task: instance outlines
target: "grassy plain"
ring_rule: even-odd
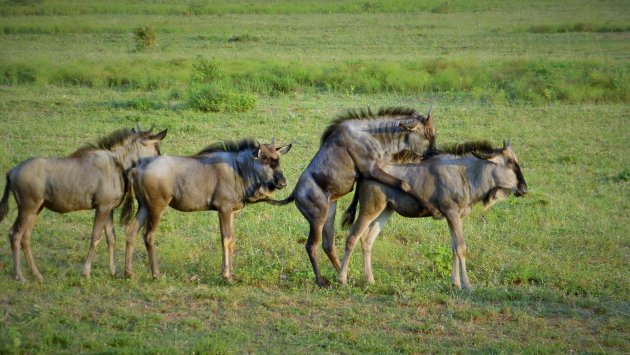
[[[360,252],[352,259],[350,288],[317,289],[303,247],[308,227],[295,207],[248,206],[237,218],[236,282],[228,285],[220,279],[220,240],[215,213],[166,212],[157,235],[158,259],[164,276],[152,281],[146,262],[146,253],[139,240],[136,251],[136,278],[109,277],[105,247],[100,245],[91,280],[79,276],[91,229],[92,211],[61,215],[43,210],[32,237],[33,250],[45,283],[12,281],[8,241],[0,254],[0,353],[132,353],[336,352],[340,353],[437,352],[630,352],[630,227],[630,160],[629,59],[627,1],[579,2],[485,2],[431,2],[413,7],[397,2],[323,2],[316,6],[300,2],[191,4],[186,6],[136,2],[81,3],[60,1],[1,3],[0,66],[0,171],[4,172],[28,157],[67,155],[78,147],[118,128],[141,124],[170,129],[162,148],[165,154],[188,155],[215,141],[250,136],[296,143],[282,163],[291,187],[317,150],[320,133],[334,116],[351,107],[412,106],[424,111],[433,102],[439,143],[487,138],[497,143],[510,136],[529,185],[529,195],[522,199],[511,198],[485,212],[477,207],[463,225],[469,251],[468,265],[475,292],[463,293],[450,288],[450,245],[445,221],[392,218],[376,243],[373,257],[376,285],[364,285]],[[201,57],[218,63],[235,88],[256,96],[256,106],[245,113],[205,113],[192,110],[187,102],[193,66]],[[132,34],[135,27],[147,25],[156,29],[156,48],[138,51]],[[118,226],[117,265],[122,270],[124,247],[123,228]],[[321,251],[320,264],[327,279],[335,280],[335,271]],[[10,214],[0,225],[5,234],[17,213],[12,198]],[[342,250],[344,230],[338,229],[338,249]]]

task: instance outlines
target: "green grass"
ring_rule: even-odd
[[[0,255],[0,353],[245,353],[380,353],[403,352],[565,353],[569,352],[630,353],[629,201],[630,151],[627,32],[586,31],[529,31],[544,24],[556,28],[583,23],[628,27],[625,1],[550,3],[436,1],[410,5],[396,2],[264,2],[253,4],[226,2],[180,4],[128,2],[9,1],[0,4],[4,34],[0,34],[0,172],[32,156],[61,156],[116,129],[141,124],[170,130],[162,146],[163,154],[188,155],[218,140],[253,136],[262,141],[294,142],[291,152],[283,156],[282,167],[291,187],[317,150],[321,133],[334,116],[352,107],[410,106],[424,112],[433,103],[439,143],[486,138],[497,144],[510,136],[530,189],[525,199],[510,198],[485,212],[476,207],[464,223],[469,274],[476,291],[467,294],[450,288],[450,246],[446,222],[392,217],[374,246],[373,260],[376,284],[368,287],[363,280],[361,252],[354,252],[348,288],[317,289],[304,247],[308,226],[294,206],[249,205],[236,217],[235,283],[227,284],[220,278],[221,256],[217,213],[182,213],[167,209],[156,237],[157,255],[163,276],[156,281],[151,278],[142,241],[136,244],[134,280],[122,279],[124,232],[117,224],[116,262],[120,275],[109,277],[105,241],[99,245],[91,280],[80,276],[90,237],[92,211],[63,214],[42,210],[32,237],[33,252],[45,282],[37,285],[23,261],[27,283],[12,281],[12,262],[7,240]],[[190,106],[191,89],[218,82],[239,94],[253,95],[256,105],[246,112],[202,112]],[[133,30],[141,26],[155,28],[155,47],[137,52]],[[337,275],[322,251],[318,258],[325,278],[334,281]],[[0,225],[6,234],[18,211],[12,198],[10,214]],[[337,228],[337,248],[341,254],[345,231]],[[349,195],[339,202],[340,213],[349,204]],[[291,191],[276,193],[280,199]]]

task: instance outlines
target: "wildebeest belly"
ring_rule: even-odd
[[[185,212],[200,211],[208,210],[210,208],[208,201],[205,196],[197,195],[189,195],[182,198],[174,198],[170,201],[169,206],[179,211]]]
[[[388,193],[387,206],[403,217],[413,218],[426,217],[431,216],[431,213],[423,206],[413,197],[401,191],[395,191],[393,195]],[[395,190],[392,188],[387,188],[391,191]]]

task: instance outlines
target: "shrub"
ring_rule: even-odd
[[[232,89],[233,85],[224,74],[223,70],[218,63],[199,58],[198,62],[193,64],[193,70],[189,92],[188,102],[190,107],[205,112],[241,112],[249,110],[255,107],[256,101],[255,97],[250,94],[237,92]]]
[[[249,94],[239,93],[229,90],[219,83],[212,83],[191,88],[189,96],[189,105],[193,108],[205,112],[241,112],[249,110],[255,107],[256,101],[255,97]]]
[[[1,80],[3,85],[31,84],[35,82],[37,78],[37,73],[35,69],[23,64],[15,64],[7,67],[3,69],[1,75],[2,75]]]
[[[156,40],[157,42],[155,31],[152,27],[147,25],[148,26],[141,26],[134,29],[134,33],[136,44],[136,50],[141,51],[147,50],[153,48],[156,44]]]
[[[191,82],[194,84],[206,84],[223,81],[225,75],[223,70],[216,62],[207,60],[202,58],[198,58],[198,62],[193,64],[193,72],[191,78]]]

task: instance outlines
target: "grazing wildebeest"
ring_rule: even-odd
[[[4,218],[8,210],[8,191],[13,192],[18,208],[18,214],[9,235],[11,244],[14,267],[14,277],[20,281],[24,280],[20,265],[18,248],[20,244],[30,268],[35,277],[41,282],[42,277],[32,257],[30,246],[30,236],[38,214],[44,207],[59,213],[91,209],[95,209],[95,216],[89,250],[82,273],[89,278],[96,247],[101,238],[104,228],[109,249],[110,273],[115,276],[113,210],[123,202],[126,180],[125,171],[133,166],[140,158],[160,155],[159,144],[166,134],[166,130],[153,135],[151,131],[142,131],[138,126],[138,130],[121,129],[103,138],[95,145],[85,145],[67,157],[39,158],[31,158],[19,164],[7,173],[4,194],[0,203],[0,221]]]
[[[439,153],[419,163],[409,164],[393,164],[382,167],[385,171],[401,179],[405,179],[419,195],[424,196],[436,207],[447,220],[450,229],[453,260],[452,281],[455,287],[470,290],[471,286],[467,274],[465,262],[466,245],[462,233],[462,219],[469,214],[472,206],[482,200],[487,209],[494,203],[505,198],[513,191],[516,197],[527,194],[527,187],[516,156],[512,150],[509,141],[500,149],[494,149],[488,141],[480,141],[448,147],[444,151],[460,155]],[[405,217],[427,217],[431,214],[413,198],[402,192],[375,181],[365,179],[359,181],[352,203],[345,212],[343,224],[347,226],[353,222],[358,201],[360,205],[358,218],[349,231],[346,242],[345,253],[338,278],[342,285],[346,285],[350,255],[359,237],[361,237],[364,259],[364,272],[368,283],[374,283],[371,266],[371,252],[374,240],[393,211]]]
[[[426,200],[412,192],[408,183],[382,170],[379,164],[384,164],[400,156],[420,156],[428,152],[433,145],[435,132],[430,110],[425,118],[412,109],[396,108],[386,108],[375,114],[368,109],[360,112],[350,111],[330,124],[322,135],[320,148],[300,177],[291,195],[284,200],[268,202],[277,205],[283,205],[295,200],[297,208],[308,221],[310,226],[306,248],[315,276],[317,284],[322,287],[328,284],[322,277],[316,260],[317,246],[323,238],[323,248],[334,266],[339,271],[340,265],[334,246],[334,222],[336,210],[336,200],[350,192],[357,178],[372,179],[414,195],[424,207],[438,214]]]
[[[135,237],[140,229],[145,228],[144,240],[153,277],[160,276],[154,249],[154,236],[162,214],[168,206],[183,212],[218,210],[223,250],[222,276],[229,281],[232,277],[231,269],[235,244],[234,227],[234,215],[247,204],[266,199],[274,190],[286,187],[286,180],[280,168],[280,156],[290,150],[291,145],[277,146],[273,144],[258,144],[254,139],[245,139],[238,142],[227,141],[209,146],[193,156],[186,157],[176,156],[163,156],[143,160],[129,172],[129,190],[120,220],[127,224],[127,232],[125,270],[127,276],[132,276],[132,260]],[[139,204],[135,219],[131,222],[134,194]]]

